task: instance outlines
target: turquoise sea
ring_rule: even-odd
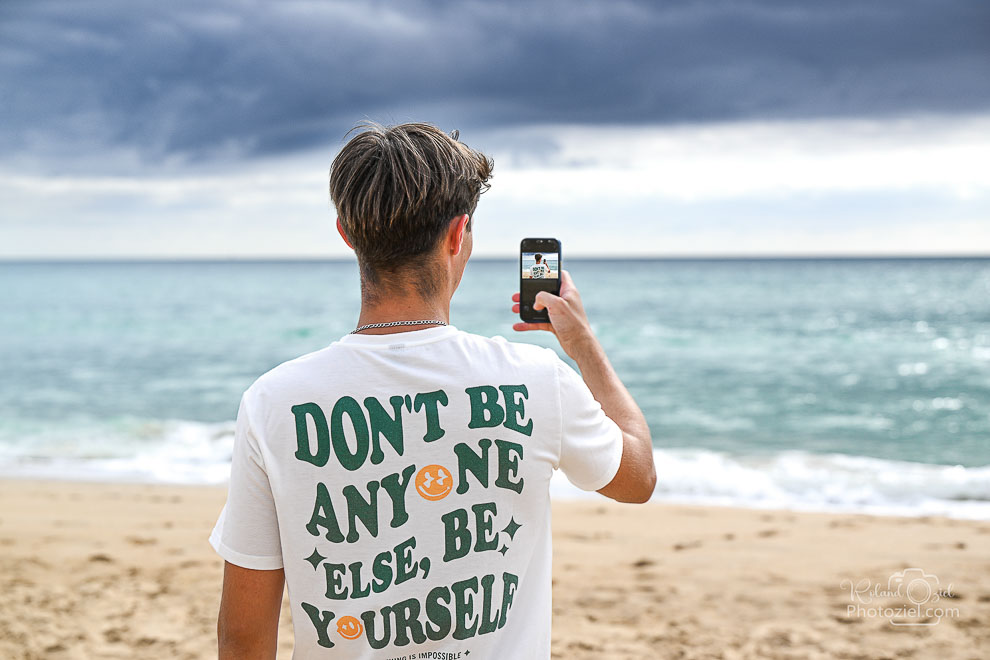
[[[566,264],[581,290],[593,324],[621,376],[643,408],[653,432],[660,478],[656,499],[763,507],[924,514],[990,519],[990,259],[603,260],[570,259]],[[357,268],[353,262],[0,262],[0,473],[7,475],[203,483],[222,483],[228,474],[233,422],[241,392],[260,374],[283,361],[324,346],[354,328],[358,310]],[[452,323],[464,330],[553,346],[550,335],[512,332],[508,298],[517,287],[517,260],[472,260],[453,303]],[[578,496],[563,480],[556,480],[555,497]]]

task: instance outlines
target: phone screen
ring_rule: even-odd
[[[546,309],[534,310],[533,306],[537,292],[544,290],[559,295],[561,262],[560,241],[552,238],[527,238],[522,240],[520,251],[520,319],[529,322],[550,322]]]

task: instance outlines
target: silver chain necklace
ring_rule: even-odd
[[[366,329],[413,325],[422,325],[431,324],[443,326],[447,326],[449,324],[441,320],[406,320],[402,321],[398,321],[377,323],[372,323],[360,326],[351,332],[350,334],[354,334]]]

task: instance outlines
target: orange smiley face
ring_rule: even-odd
[[[416,490],[423,498],[433,501],[443,499],[451,492],[453,484],[453,478],[447,469],[440,465],[435,464],[426,466],[419,471],[416,476]]]
[[[337,630],[340,635],[346,639],[355,639],[361,636],[363,632],[363,627],[361,623],[356,617],[350,616],[345,616],[338,620]]]

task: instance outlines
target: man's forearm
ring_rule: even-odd
[[[642,412],[614,370],[602,346],[594,335],[589,335],[574,351],[574,358],[586,383],[607,416],[613,420],[626,433],[647,444],[651,442],[649,427]]]

